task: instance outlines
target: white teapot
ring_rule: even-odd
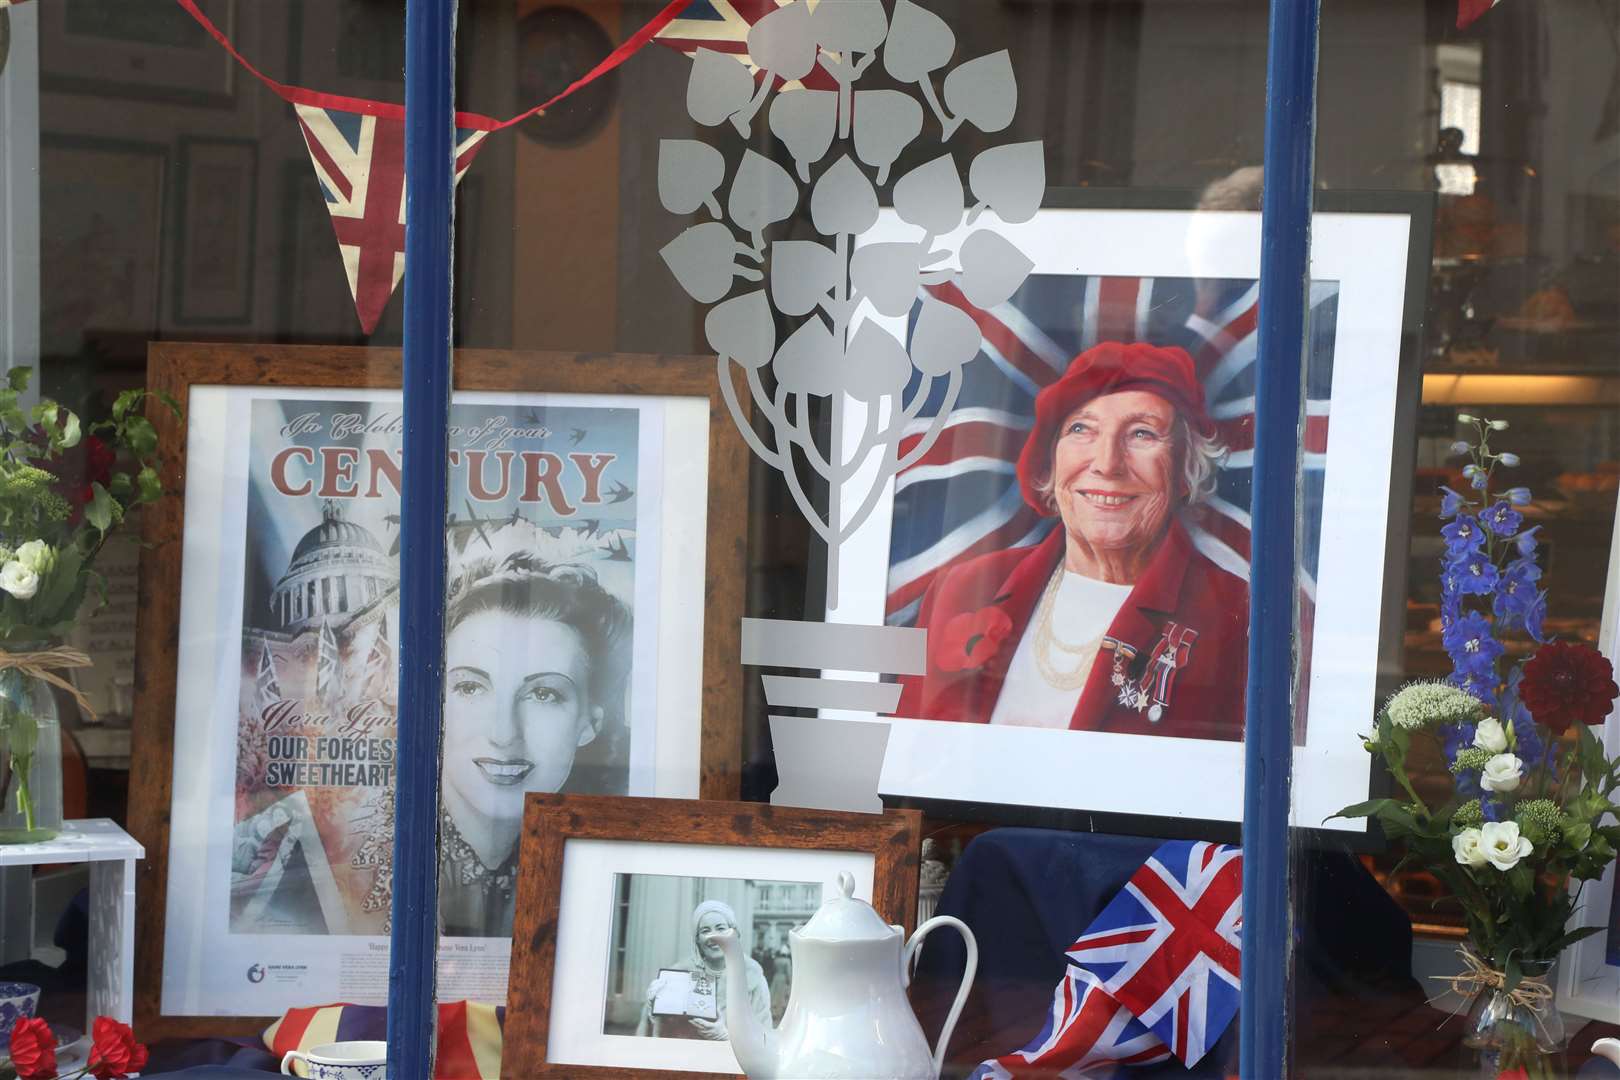
[[[751,1080],[869,1080],[874,1077],[898,1080],[937,1080],[948,1041],[961,1012],[977,967],[977,946],[971,930],[959,920],[943,915],[926,921],[906,943],[902,927],[887,925],[870,904],[853,897],[854,878],[845,872],[838,876],[840,894],[829,898],[801,930],[789,931],[792,977],[789,1000],[778,1030],[761,1028],[749,1003],[745,956],[735,928],[713,936],[726,958],[725,992],[730,1041],[738,1063]],[[932,1051],[906,997],[912,959],[925,936],[943,924],[960,931],[967,947],[966,970],[936,1046]]]

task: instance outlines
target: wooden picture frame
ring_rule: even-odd
[[[686,525],[704,551],[702,634],[700,672],[686,672],[701,716],[686,720],[700,745],[682,749],[693,764],[685,775],[704,799],[736,798],[741,784],[742,681],[735,676],[745,592],[748,451],[727,414],[709,362],[684,356],[457,350],[454,390],[584,395],[594,402],[632,397],[691,400],[687,414],[696,414],[697,398],[706,404],[708,421],[707,534]],[[155,404],[149,412],[164,454],[165,499],[144,509],[139,625],[128,826],[148,852],[140,868],[136,1022],[148,1038],[258,1034],[284,1005],[255,1016],[164,1014],[162,1006],[171,865],[175,856],[201,858],[182,841],[171,851],[171,838],[208,813],[175,812],[176,780],[177,725],[218,723],[217,719],[177,717],[177,696],[182,689],[181,617],[187,590],[207,601],[208,590],[221,591],[217,581],[184,582],[182,570],[189,479],[205,486],[212,461],[193,479],[186,459],[196,417],[180,419]],[[212,393],[239,388],[286,389],[288,398],[321,390],[397,391],[401,383],[401,353],[398,349],[288,345],[153,343],[149,350],[148,386],[187,405],[196,389]],[[211,952],[199,967],[237,964],[253,983],[265,978],[257,960],[229,961]],[[340,988],[335,979],[322,992],[335,996]],[[183,773],[191,789],[200,784]]]
[[[873,857],[871,902],[885,921],[911,932],[915,922],[922,819],[920,811],[900,810],[871,814],[772,806],[764,804],[531,795],[527,800],[521,844],[519,883],[502,1066],[503,1075],[611,1080],[732,1080],[741,1073],[732,1073],[548,1062],[559,941],[566,936],[564,901],[565,848],[572,841],[610,841],[649,845],[691,845],[752,850],[783,849],[820,853],[867,853]],[[691,874],[701,874],[697,856],[682,854]]]
[[[116,0],[97,0],[81,5],[47,5],[40,10],[41,55],[47,59],[40,77],[44,90],[113,99],[126,99],[225,109],[234,105],[238,78],[236,61],[210,38],[206,31],[177,5],[130,4]],[[231,38],[251,55],[253,42],[242,38],[242,7],[237,0],[202,0],[199,7]]]

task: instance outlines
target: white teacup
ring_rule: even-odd
[[[385,1080],[387,1044],[383,1041],[345,1041],[313,1046],[309,1051],[288,1051],[281,1063],[281,1074],[292,1075],[292,1063],[295,1059],[303,1062],[306,1076],[313,1080]]]

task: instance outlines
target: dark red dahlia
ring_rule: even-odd
[[[1574,721],[1594,726],[1603,722],[1620,690],[1613,677],[1613,669],[1609,660],[1590,645],[1553,642],[1542,646],[1526,665],[1519,687],[1520,696],[1535,721],[1560,734],[1564,733]]]

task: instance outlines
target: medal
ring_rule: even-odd
[[[1188,664],[1192,647],[1198,636],[1198,632],[1174,622],[1167,622],[1150,656],[1146,671],[1142,675],[1138,686],[1133,687],[1133,700],[1127,705],[1145,714],[1149,723],[1157,723],[1162,720],[1171,702],[1177,671]],[[1127,704],[1122,694],[1121,704]]]

